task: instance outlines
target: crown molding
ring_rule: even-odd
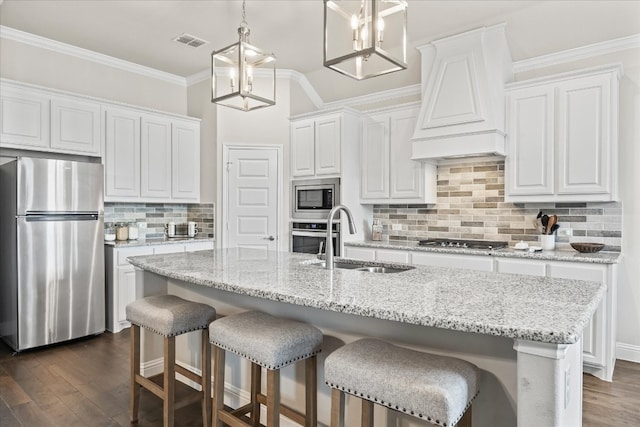
[[[519,73],[529,71],[574,61],[636,48],[640,48],[640,34],[634,35],[592,44],[580,47],[557,52],[524,60],[517,61],[513,63],[513,73]]]
[[[421,84],[416,84],[407,86],[373,93],[355,97],[325,103],[325,108],[331,108],[341,106],[346,106],[351,107],[359,105],[373,104],[375,103],[408,96],[421,95]]]
[[[120,59],[68,44],[14,29],[10,27],[0,25],[0,38],[3,38],[20,42],[29,45],[72,56],[122,70],[142,75],[186,87],[187,83],[186,79],[183,77]]]

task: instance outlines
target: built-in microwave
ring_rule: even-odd
[[[292,219],[311,219],[326,220],[331,209],[340,203],[340,178],[329,178],[327,179],[299,180],[292,181]]]

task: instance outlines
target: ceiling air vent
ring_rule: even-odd
[[[173,41],[192,47],[196,48],[208,43],[208,42],[204,40],[188,34],[184,33],[172,39]]]

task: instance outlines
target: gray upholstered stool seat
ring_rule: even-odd
[[[448,427],[456,425],[467,411],[478,392],[479,375],[477,367],[466,361],[451,357],[430,354],[396,346],[386,342],[374,339],[362,339],[340,348],[328,356],[324,365],[326,383],[342,396],[340,392],[345,392],[375,403],[389,407],[435,424]]]
[[[249,415],[252,426],[260,426],[260,404],[265,404],[267,413],[266,422],[267,427],[278,427],[281,414],[301,425],[308,427],[317,427],[317,354],[321,349],[323,338],[321,331],[310,325],[295,321],[275,317],[262,312],[250,311],[217,320],[209,325],[210,341],[214,346],[214,358],[215,372],[214,377],[213,424],[217,427],[224,425],[237,426],[247,426],[245,415]],[[251,402],[243,407],[236,409],[225,409],[223,402],[224,393],[225,351],[229,351],[251,361]],[[280,403],[280,369],[295,362],[305,360],[305,414]],[[261,368],[267,368],[267,381],[266,394],[261,394]]]
[[[215,308],[205,304],[188,301],[173,295],[157,295],[136,300],[126,306],[126,314],[127,320],[134,324],[154,332],[165,337],[171,337],[195,330],[206,329],[216,316]]]
[[[208,326],[216,317],[216,309],[205,304],[188,301],[173,295],[161,295],[138,299],[126,306],[126,317],[131,323],[131,344],[130,417],[132,424],[138,421],[140,387],[144,387],[163,400],[163,426],[168,427],[174,425],[175,409],[201,400],[203,426],[210,426],[211,418],[211,385],[210,362],[210,344],[208,338]],[[159,386],[151,380],[140,375],[140,330],[141,326],[164,337],[164,360],[163,385]],[[201,347],[202,373],[198,375],[175,363],[175,336],[196,330],[201,330]],[[176,401],[175,396],[175,373],[179,373],[200,385],[202,390]]]

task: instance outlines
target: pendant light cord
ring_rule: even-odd
[[[242,7],[242,20],[240,24],[241,26],[248,27],[248,24],[246,20],[246,2],[247,1],[243,0]]]

